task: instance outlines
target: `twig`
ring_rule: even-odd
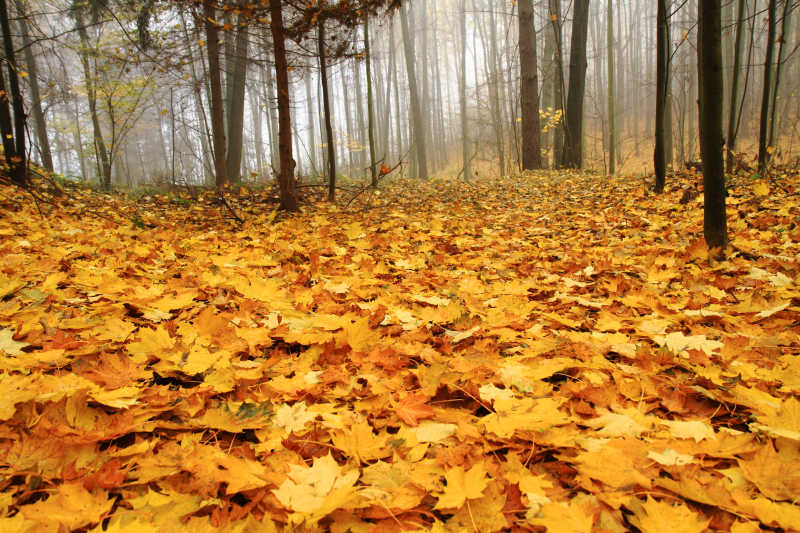
[[[378,178],[378,183],[404,163],[404,158],[410,153],[410,148],[404,155],[404,156],[400,158],[398,162],[394,167],[390,168],[388,172],[382,173]],[[371,183],[364,187],[345,203],[344,208],[347,208],[353,201],[364,193],[367,189],[373,188]]]
[[[240,224],[244,224],[244,220],[238,215],[230,205],[224,195],[225,194],[219,193],[218,198],[228,210],[233,218]]]
[[[371,183],[363,187],[352,197],[345,203],[344,207],[345,209],[356,199],[362,195],[365,191],[370,190],[375,190]],[[390,173],[403,164],[402,160],[399,162],[387,172],[383,174],[378,177],[378,182],[380,182],[384,177],[389,175]]]

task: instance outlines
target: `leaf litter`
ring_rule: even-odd
[[[797,175],[787,174],[769,182],[735,178],[728,196],[731,245],[725,260],[710,258],[702,241],[702,196],[684,194],[694,176],[682,177],[665,197],[651,196],[640,179],[543,173],[473,183],[396,181],[344,208],[314,202],[299,216],[276,216],[266,192],[242,189],[230,200],[245,221],[234,225],[219,204],[154,195],[144,202],[77,189],[41,218],[35,206],[11,189],[3,189],[0,228],[0,526],[3,531],[503,531],[675,531],[800,530],[800,226]]]

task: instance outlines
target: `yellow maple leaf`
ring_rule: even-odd
[[[20,513],[30,521],[40,525],[34,529],[55,531],[61,528],[73,530],[99,522],[112,507],[115,500],[102,491],[91,493],[80,484],[61,484],[48,499],[20,507]]]
[[[489,480],[483,463],[478,463],[469,470],[465,472],[464,468],[460,466],[451,469],[446,472],[445,477],[447,485],[444,492],[440,497],[434,509],[443,509],[460,508],[467,499],[476,499],[481,497],[484,489],[487,487]]]
[[[305,428],[307,424],[315,419],[317,414],[309,411],[305,402],[298,402],[293,405],[283,404],[277,411],[273,421],[277,426],[282,428],[291,433],[301,434],[305,432]]]
[[[533,516],[527,516],[529,522],[535,525],[544,526],[550,531],[561,531],[573,533],[592,533],[595,519],[576,503],[559,503],[553,502],[542,505],[541,510]]]
[[[633,506],[634,514],[631,518],[631,522],[635,525],[644,533],[673,533],[678,524],[681,532],[690,533],[701,533],[707,530],[710,519],[705,518],[681,503],[675,504],[671,501],[658,501],[649,497],[645,503]]]
[[[132,356],[134,362],[141,364],[160,358],[174,349],[175,345],[175,341],[171,338],[167,330],[161,324],[157,328],[153,329],[145,328],[140,330],[138,334],[139,340],[128,344],[126,349]]]
[[[658,423],[668,427],[672,436],[679,439],[694,439],[696,443],[707,439],[714,439],[716,436],[712,426],[705,422],[701,421],[676,421],[662,420]]]
[[[346,473],[329,454],[315,459],[311,468],[304,465],[290,465],[288,477],[279,488],[272,491],[280,503],[287,509],[305,515],[313,521],[322,518],[334,510],[344,506],[355,493],[354,485],[360,474],[358,470],[351,470]],[[297,522],[304,520],[304,516],[294,517]]]
[[[388,438],[386,434],[374,434],[372,427],[365,419],[353,424],[348,428],[332,431],[331,436],[334,446],[342,450],[349,456],[354,457],[361,462],[371,462],[391,455],[391,448],[387,446]]]

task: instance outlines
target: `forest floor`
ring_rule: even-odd
[[[479,182],[386,180],[379,193],[366,192],[348,204],[307,203],[301,215],[277,214],[270,191],[232,191],[223,205],[205,194],[126,197],[73,189],[50,205],[8,188],[0,190],[0,520],[1,531],[324,531],[343,532],[440,531],[719,531],[800,530],[800,177],[789,173],[764,182],[735,177],[728,198],[731,245],[724,260],[709,257],[702,239],[702,198],[691,175],[672,178],[664,196],[654,196],[642,179],[542,173]]]

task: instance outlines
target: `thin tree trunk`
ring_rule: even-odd
[[[356,141],[358,145],[357,158],[358,169],[366,176],[366,171],[365,146],[366,142],[365,135],[367,127],[365,123],[364,108],[361,104],[362,100],[361,73],[359,62],[352,61],[353,69],[355,97],[354,102],[356,114]]]
[[[410,145],[411,141],[406,142],[406,138],[404,137],[405,129],[403,126],[402,121],[399,85],[399,76],[396,53],[394,43],[394,31],[392,31],[392,41],[390,49],[390,70],[394,75],[394,95],[395,117],[395,124],[392,130],[395,131],[397,142],[397,158],[399,162],[402,159],[405,153],[404,149]],[[415,162],[417,159],[415,153],[412,158]]]
[[[25,142],[25,118],[17,74],[18,66],[15,61],[14,50],[8,17],[7,6],[5,0],[0,0],[0,30],[2,31],[5,60],[7,65],[9,88],[12,97],[11,101],[13,110],[13,128],[11,114],[8,104],[8,93],[1,72],[0,79],[0,129],[6,162],[9,166],[11,182],[21,186],[27,185]]]
[[[654,164],[655,170],[655,192],[659,194],[663,192],[665,185],[667,162],[666,131],[667,83],[668,56],[669,52],[667,30],[668,26],[667,21],[667,0],[658,0],[657,11],[657,41],[656,52],[657,56],[655,132]]]
[[[33,53],[32,44],[28,29],[28,22],[24,8],[24,1],[16,0],[16,7],[19,17],[19,25],[25,62],[27,67],[30,92],[31,107],[39,150],[43,167],[50,172],[54,170],[51,150],[46,125],[45,116],[42,108],[38,76],[38,67]]]
[[[228,180],[235,182],[239,181],[241,177],[243,143],[244,109],[248,52],[248,42],[245,28],[239,26],[236,35],[234,56],[231,60],[233,68],[232,72],[229,72],[226,80],[230,95],[227,120],[227,149],[226,168]]]
[[[76,152],[79,160],[81,175],[81,179],[84,181],[88,180],[88,172],[86,164],[86,160],[83,149],[83,142],[80,123],[80,112],[77,98],[74,98],[75,123],[74,138],[73,142],[76,144]]]
[[[280,162],[279,147],[279,128],[278,119],[275,113],[275,109],[277,102],[274,95],[276,94],[275,79],[271,69],[266,69],[265,78],[265,102],[267,113],[267,124],[270,152],[270,164],[273,169],[279,169]]]
[[[566,114],[563,165],[568,168],[578,168],[582,167],[583,147],[583,109],[587,63],[586,52],[589,6],[589,0],[575,0],[570,56],[570,75]]]
[[[322,87],[322,91],[324,110],[324,123],[327,140],[327,147],[328,155],[327,159],[328,167],[328,201],[335,202],[335,189],[336,177],[335,154],[331,118],[331,111],[328,87],[327,64],[327,60],[325,48],[325,35],[324,20],[320,18],[318,24],[318,49],[320,68],[320,76]]]
[[[371,187],[377,187],[378,183],[378,174],[376,166],[375,141],[375,121],[373,103],[373,88],[372,81],[371,54],[369,28],[369,14],[365,12],[364,19],[364,41],[366,66],[367,100],[368,131],[369,149],[369,162],[371,182]]]
[[[213,165],[213,161],[209,158],[209,154],[213,155],[211,136],[202,96],[201,87],[201,82],[195,68],[196,63],[193,54],[191,46],[187,46],[187,52],[189,57],[190,75],[192,83],[192,89],[194,104],[200,126],[198,134],[200,138],[202,153],[201,160],[203,167],[205,176],[210,175],[210,170]],[[187,23],[184,16],[183,9],[178,11],[186,42],[198,41],[200,38],[200,29],[198,25],[194,25],[195,33],[194,39],[190,39]],[[202,49],[201,47],[199,64],[204,65]]]
[[[775,4],[776,0],[768,0],[768,30],[766,46],[766,56],[764,66],[764,78],[762,92],[761,112],[759,136],[758,169],[759,173],[763,174],[766,170],[769,157],[768,146],[768,125],[769,119],[770,97],[772,86],[772,76],[775,33],[776,26],[775,15],[776,8]]]
[[[260,94],[255,84],[249,92],[249,96],[251,112],[251,119],[253,123],[254,135],[254,148],[256,163],[256,174],[260,176],[262,174],[264,166],[263,142],[263,131],[261,117]]]
[[[279,121],[279,143],[280,165],[279,183],[280,193],[280,207],[285,210],[292,211],[298,210],[294,171],[295,165],[292,148],[291,114],[288,71],[282,14],[282,0],[272,0],[270,4],[271,24],[270,22],[273,43],[277,88],[277,94]]]
[[[790,28],[792,4],[792,0],[784,0],[782,19],[781,33],[779,39],[779,44],[777,62],[775,73],[775,79],[772,94],[770,121],[768,140],[768,146],[775,148],[775,142],[776,112],[781,79],[783,71],[785,44]]]
[[[89,59],[89,37],[80,11],[81,7],[78,7],[75,12],[77,29],[81,43],[81,50],[80,57],[83,68],[88,102],[93,128],[94,143],[98,161],[100,185],[105,189],[109,189],[111,185],[111,160],[104,140],[97,110],[97,104],[95,83]]]
[[[666,70],[665,89],[664,126],[664,146],[666,163],[668,167],[673,164],[673,141],[672,112],[672,99],[671,52],[670,48],[671,36],[671,23],[669,15],[668,15],[665,22],[666,40]],[[665,0],[667,13],[669,14],[672,9],[672,0]]]
[[[701,76],[701,112],[699,121],[701,132],[701,147],[703,159],[704,193],[704,236],[708,247],[724,249],[727,243],[726,205],[726,196],[722,150],[723,146],[722,132],[723,90],[721,35],[721,19],[720,2],[712,1],[700,1],[699,6],[700,43],[699,50],[699,59]]]
[[[608,146],[609,158],[609,174],[616,175],[616,138],[615,93],[615,59],[613,19],[613,10],[611,0],[607,0],[607,40],[608,98],[609,132]]]
[[[518,5],[519,13],[518,19],[521,91],[522,131],[522,152],[521,157],[523,170],[536,169],[541,168],[541,152],[539,144],[540,129],[539,124],[539,97],[536,36],[534,26],[532,0],[520,0]]]
[[[422,128],[420,138],[426,148],[431,146],[431,112],[430,81],[428,65],[429,63],[427,59],[430,53],[428,43],[427,4],[426,0],[418,0],[411,5],[409,26],[411,42],[415,41],[418,29],[421,25],[422,40],[421,47],[423,53],[418,56],[414,55],[415,64],[419,61],[418,80],[421,86],[420,105],[421,111],[420,115]],[[428,163],[435,172],[436,164],[436,156],[428,158]],[[415,10],[414,5],[420,6]]]
[[[562,167],[562,157],[565,125],[564,106],[564,95],[566,88],[564,77],[562,31],[563,22],[561,16],[560,0],[549,0],[548,7],[554,39],[554,59],[553,96],[554,103],[553,112],[558,115],[558,125],[553,132],[553,167]]]
[[[732,79],[729,104],[727,136],[727,153],[726,164],[727,172],[731,173],[734,169],[735,164],[734,153],[737,130],[736,126],[738,119],[738,99],[743,36],[744,32],[744,22],[745,0],[738,0],[737,15],[737,24],[735,37]]]
[[[407,11],[407,7],[404,3],[400,10],[401,27],[403,36],[405,57],[409,84],[410,99],[412,119],[412,131],[413,137],[412,144],[416,152],[417,168],[417,177],[421,179],[427,179],[427,161],[426,148],[424,140],[425,130],[418,93],[415,64],[415,50],[413,38],[410,34],[408,23]]]
[[[339,73],[341,78],[342,102],[344,110],[346,130],[347,135],[346,142],[340,143],[342,149],[347,156],[348,165],[347,172],[348,176],[352,175],[353,168],[355,167],[353,145],[355,138],[351,108],[350,88],[346,79],[346,70],[343,65],[340,65]]]
[[[467,45],[466,22],[466,3],[464,2],[460,6],[459,18],[461,38],[460,77],[459,81],[461,124],[462,148],[463,174],[465,180],[470,180],[472,176],[470,161],[469,146],[469,135],[466,96],[466,69]]]
[[[312,96],[311,71],[309,69],[304,78],[305,92],[306,98],[309,128],[309,152],[312,171],[315,175],[319,173],[317,162],[316,135],[314,104]]]
[[[215,183],[218,188],[222,187],[228,182],[226,154],[226,143],[224,127],[224,115],[219,56],[219,39],[218,28],[215,22],[215,9],[212,0],[204,0],[204,11],[207,46],[209,75],[211,119],[215,176]]]
[[[499,161],[499,176],[503,176],[506,171],[503,119],[503,107],[500,101],[500,86],[501,82],[500,78],[497,29],[494,4],[490,4],[489,9],[490,20],[489,21],[489,66],[488,73],[491,79],[489,84],[490,94],[490,104],[492,111],[494,121],[495,137],[497,146]]]

